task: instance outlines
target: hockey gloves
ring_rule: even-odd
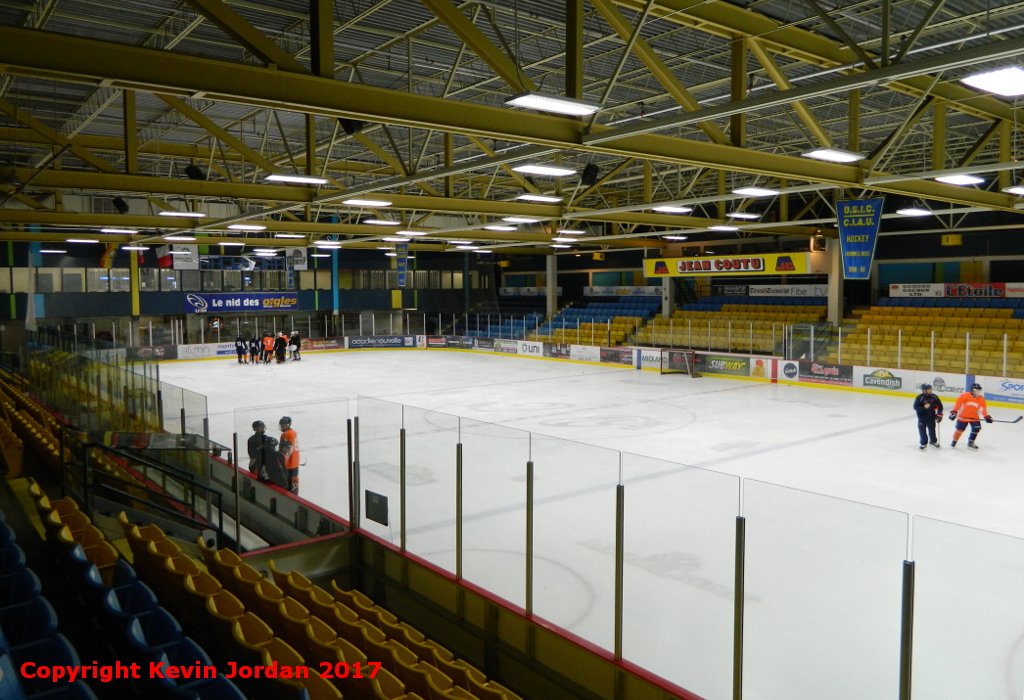
[[[957,416],[957,411],[951,411],[949,415],[951,421],[955,420]]]
[[[985,417],[985,421],[988,423],[993,423],[993,419],[991,416],[987,415]]]
[[[942,414],[936,414],[936,422],[939,423],[941,422],[943,417]]]

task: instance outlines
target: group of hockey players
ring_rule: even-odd
[[[249,459],[249,470],[256,475],[259,480],[272,483],[297,495],[299,490],[299,478],[300,452],[297,434],[292,425],[292,419],[287,415],[278,420],[282,436],[279,440],[266,434],[266,424],[259,420],[252,423],[254,434],[248,438],[247,447]]]
[[[260,338],[255,334],[248,340],[240,332],[235,341],[235,346],[239,364],[270,364],[271,360],[275,359],[277,364],[282,364],[286,362],[286,356],[290,356],[293,361],[301,360],[300,350],[301,346],[301,341],[298,331],[293,330],[288,337],[282,331],[275,334],[265,331]]]
[[[951,446],[955,448],[961,436],[969,428],[968,448],[975,450],[979,449],[976,440],[981,429],[981,420],[991,424],[994,420],[988,413],[986,401],[980,384],[974,382],[968,392],[961,393],[949,415],[951,421],[956,421]],[[920,443],[920,450],[925,450],[929,444],[936,449],[940,447],[936,434],[936,426],[943,419],[943,406],[941,400],[933,393],[931,384],[921,384],[922,393],[915,399],[913,407],[917,414]]]

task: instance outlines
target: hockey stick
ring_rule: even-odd
[[[1014,424],[1020,422],[1024,417],[1024,416],[1019,416],[1013,420],[1001,420],[993,419],[993,422],[996,422]]]

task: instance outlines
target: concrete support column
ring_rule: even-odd
[[[667,276],[662,278],[662,318],[671,318],[674,309],[674,300],[675,278]]]
[[[843,288],[844,282],[841,251],[838,239],[828,239],[828,253],[830,257],[827,303],[827,320],[837,328],[842,324],[843,314]]]
[[[556,256],[549,254],[546,258],[546,316],[550,319],[557,313],[557,265]]]

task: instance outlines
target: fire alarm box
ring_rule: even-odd
[[[603,261],[607,258],[605,258],[605,253],[601,252],[596,252],[594,253],[593,254],[593,260],[598,261]]]

